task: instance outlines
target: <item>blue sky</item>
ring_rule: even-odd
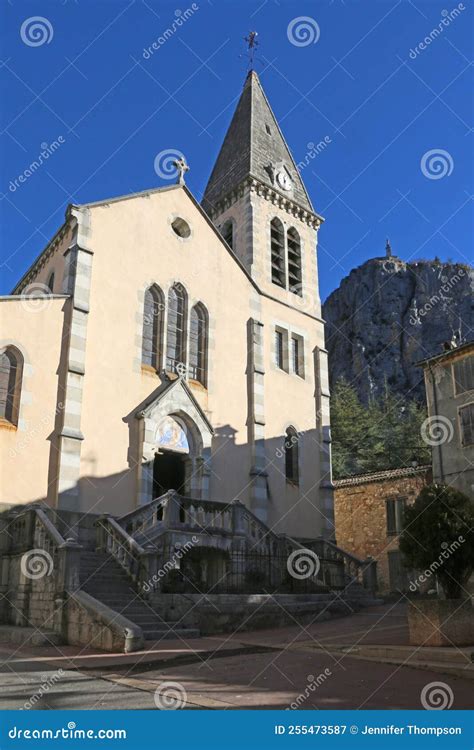
[[[63,221],[66,204],[86,202],[170,183],[154,172],[155,155],[169,148],[183,152],[192,168],[186,178],[191,191],[200,199],[247,74],[243,37],[252,29],[258,30],[260,43],[255,66],[297,163],[307,159],[309,144],[325,141],[325,146],[301,172],[315,207],[327,219],[321,231],[319,263],[322,298],[326,297],[355,266],[382,253],[388,235],[395,253],[405,259],[441,257],[465,262],[472,259],[472,70],[473,6],[470,2],[334,0],[312,2],[200,0],[196,3],[144,0],[2,0],[0,92],[3,103],[1,118],[1,293],[8,293]],[[46,144],[58,144],[48,159],[29,178],[18,180]],[[181,24],[152,55],[143,54],[181,16]],[[37,15],[45,19],[37,37],[28,20]]]

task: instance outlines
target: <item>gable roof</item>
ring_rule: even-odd
[[[426,367],[434,363],[437,363],[456,358],[460,355],[464,355],[474,351],[474,339],[473,341],[467,342],[451,349],[446,350],[441,353],[430,357],[415,363],[418,366]]]
[[[347,477],[333,481],[333,485],[335,489],[349,486],[393,480],[399,478],[421,475],[431,471],[431,465],[423,465],[416,467],[404,467],[378,471]]]
[[[204,193],[203,205],[206,210],[210,210],[218,200],[222,198],[250,175],[269,187],[280,192],[272,179],[270,165],[283,162],[290,173],[294,185],[292,199],[303,208],[314,212],[311,202],[293,158],[259,80],[257,73],[252,70],[248,75],[241,95]]]
[[[153,392],[139,407],[135,412],[135,416],[139,419],[149,416],[154,408],[164,397],[168,397],[174,389],[181,387],[185,394],[199,414],[208,428],[210,433],[214,435],[214,430],[205,413],[186,382],[182,376],[161,384],[158,389]]]

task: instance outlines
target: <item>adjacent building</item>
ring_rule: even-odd
[[[448,349],[439,355],[424,360],[419,364],[423,367],[428,411],[428,418],[422,427],[424,440],[431,446],[432,454],[433,481],[455,487],[474,500],[474,341]]]
[[[403,565],[399,548],[399,536],[403,528],[404,508],[415,501],[422,488],[431,482],[431,466],[419,466],[373,472],[334,481],[335,519],[338,545],[361,559],[373,558],[377,561],[378,585],[380,592],[404,591],[409,588],[409,574]]]

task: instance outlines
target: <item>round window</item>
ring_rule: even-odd
[[[173,221],[171,225],[173,230],[177,236],[185,239],[190,237],[191,233],[191,229],[189,225],[185,220],[179,217]]]

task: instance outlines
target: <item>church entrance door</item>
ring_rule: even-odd
[[[153,497],[155,498],[160,496],[172,489],[182,494],[184,493],[185,477],[185,455],[169,451],[163,451],[155,455],[153,466]]]

